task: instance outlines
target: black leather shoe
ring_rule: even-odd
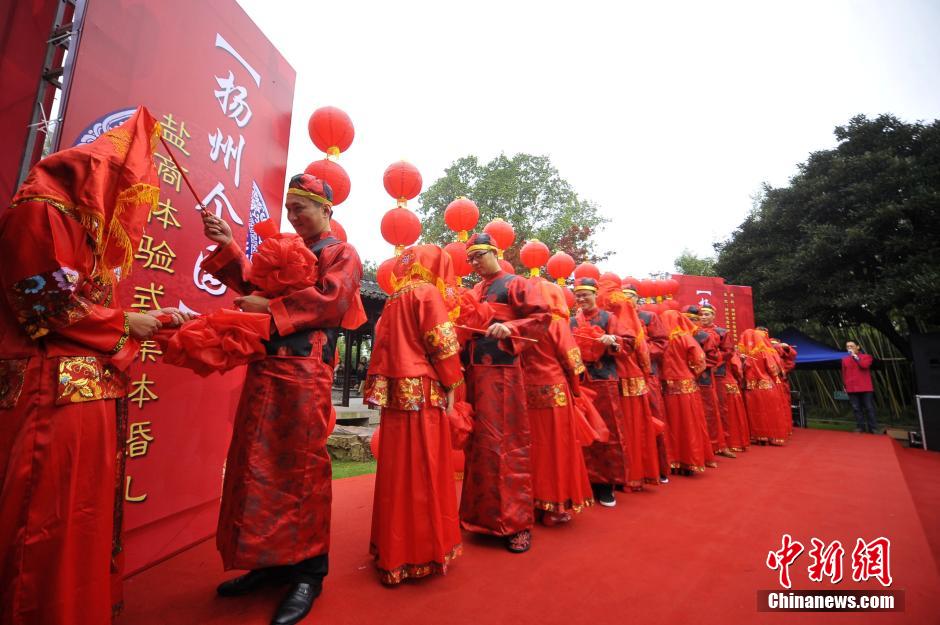
[[[320,593],[321,589],[309,583],[295,583],[281,603],[270,625],[294,625],[304,619],[309,612],[315,599]]]
[[[281,576],[277,572],[270,569],[261,569],[250,571],[245,574],[222,583],[217,588],[217,594],[224,597],[232,597],[245,595],[266,586],[272,585],[282,581]]]

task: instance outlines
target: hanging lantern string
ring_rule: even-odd
[[[192,194],[197,203],[201,208],[201,210],[206,210],[206,207],[200,199],[188,177],[180,164],[177,160],[166,140],[161,135],[160,139],[167,151],[171,159],[176,166],[182,178]]]

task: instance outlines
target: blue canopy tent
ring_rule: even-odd
[[[796,367],[800,369],[834,369],[840,367],[842,358],[847,355],[847,351],[841,351],[818,341],[793,328],[787,328],[779,334],[773,337],[794,347],[797,351]]]

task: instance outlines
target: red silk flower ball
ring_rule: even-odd
[[[413,199],[420,193],[422,186],[422,176],[415,166],[405,161],[398,161],[388,166],[383,175],[383,184],[387,192],[396,200],[401,201]]]
[[[265,297],[274,298],[315,285],[318,275],[317,258],[304,243],[301,237],[295,234],[277,234],[264,239],[252,257],[250,281],[264,293]]]
[[[344,111],[332,106],[327,106],[315,109],[308,122],[308,131],[311,139],[317,148],[333,156],[337,156],[348,149],[353,141],[355,133],[351,119]]]
[[[396,256],[382,262],[378,267],[376,273],[376,280],[383,291],[387,294],[391,295],[394,290],[391,281],[392,270],[397,260]]]
[[[471,200],[465,197],[460,197],[449,204],[446,208],[444,214],[444,220],[447,226],[453,231],[458,234],[458,241],[466,241],[468,238],[468,231],[472,230],[477,224],[479,220],[479,210],[476,204]]]
[[[458,241],[447,244],[443,249],[449,254],[452,260],[454,269],[456,275],[461,277],[469,275],[472,271],[472,267],[467,260],[466,244]]]
[[[382,218],[380,227],[383,239],[399,248],[411,245],[417,241],[422,231],[420,220],[412,211],[403,207],[396,207],[388,211]]]
[[[511,247],[515,240],[515,233],[512,225],[500,218],[495,218],[484,227],[484,232],[490,235],[498,248],[503,251]]]
[[[309,164],[305,170],[305,173],[312,175],[325,181],[331,187],[333,194],[333,205],[335,206],[340,204],[348,198],[351,188],[350,178],[342,166],[335,162],[328,159],[322,159]]]
[[[523,264],[533,272],[533,275],[539,275],[538,269],[548,261],[550,256],[550,250],[545,244],[535,239],[526,243],[520,250],[520,258]]]
[[[591,278],[597,281],[600,281],[600,271],[594,264],[588,263],[582,263],[575,268],[574,273],[575,278]]]

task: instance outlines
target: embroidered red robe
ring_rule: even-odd
[[[537,509],[551,512],[580,511],[594,502],[581,446],[577,440],[576,419],[570,381],[585,371],[580,352],[572,335],[566,318],[554,317],[545,336],[523,353],[526,399],[532,444],[531,448],[534,504]]]
[[[332,404],[331,392],[337,336],[341,325],[354,327],[364,321],[359,291],[362,268],[355,248],[330,236],[329,231],[309,245],[319,258],[319,279],[314,286],[271,300],[270,308],[275,328],[268,344],[268,357],[249,365],[235,420],[227,459],[216,543],[226,569],[253,569],[292,564],[329,552],[332,465],[326,448]],[[202,267],[235,291],[246,294],[256,290],[248,280],[251,264],[233,240],[204,260]]]
[[[704,471],[707,453],[710,449],[702,404],[696,379],[706,368],[704,351],[690,334],[680,333],[670,338],[663,356],[664,400],[667,418],[667,450],[671,468],[698,471]]]
[[[461,526],[469,531],[500,536],[509,536],[531,527],[534,522],[534,499],[532,482],[531,437],[525,401],[525,382],[520,355],[529,344],[522,341],[498,340],[477,334],[472,336],[467,345],[467,366],[468,398],[474,408],[474,426],[467,449],[460,507]],[[485,302],[493,312],[492,322],[500,322],[509,327],[513,335],[541,340],[547,330],[552,314],[538,291],[524,278],[498,271],[475,285],[469,296],[479,302]]]
[[[629,342],[625,345],[624,337],[618,336],[622,330],[615,314],[596,308],[588,314],[581,310],[570,320],[571,330],[586,329],[592,326],[600,328],[605,334],[617,336],[617,344],[601,351],[593,348],[596,338],[574,332],[585,363],[585,385],[597,394],[595,405],[611,434],[607,442],[596,441],[583,451],[591,483],[624,485],[628,482],[629,462],[629,449],[628,432],[620,399],[620,386],[615,357],[615,353],[629,347]]]
[[[390,296],[377,326],[364,396],[366,402],[381,407],[381,441],[375,485],[370,546],[383,583],[396,584],[407,578],[421,577],[435,573],[445,574],[449,563],[462,551],[454,478],[450,430],[446,415],[446,391],[463,383],[456,333],[437,288],[428,283],[419,283]]]
[[[119,581],[117,561],[122,555],[119,540],[123,482],[122,472],[127,415],[115,399],[125,396],[124,369],[133,358],[139,344],[130,337],[126,318],[114,299],[113,286],[93,277],[96,265],[90,241],[80,222],[57,202],[25,201],[5,210],[0,217],[0,235],[4,260],[0,278],[0,452],[0,623],[70,625],[81,623],[109,623],[117,598],[112,592],[112,581]]]

